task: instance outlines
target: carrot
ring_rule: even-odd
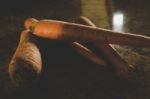
[[[78,42],[72,42],[74,43],[69,43],[69,45],[73,47],[79,54],[88,59],[94,63],[96,64],[105,66],[107,64],[103,59],[99,57],[95,54],[89,49],[83,45]],[[33,26],[38,22],[38,20],[31,18],[30,18],[26,21],[25,22],[25,29],[31,29],[34,27],[30,27],[30,25]]]
[[[105,60],[104,60],[100,57],[99,57],[89,49],[83,45],[78,42],[74,42],[70,44],[78,53],[88,59],[94,63],[98,65],[101,65],[106,66],[107,64]]]
[[[132,67],[132,66],[128,64],[125,60],[123,60],[119,54],[117,52],[112,46],[111,44],[103,44],[93,43],[99,50],[100,48],[100,50],[107,58],[110,63],[116,67],[117,74],[120,74],[118,75],[128,72],[129,69],[134,67]],[[84,17],[81,17],[77,19],[74,21],[81,24],[88,25],[94,27],[96,27],[88,18]]]
[[[32,36],[33,36],[28,30],[21,32],[21,36],[19,44],[13,57],[11,60],[11,61],[9,65],[9,72],[10,78],[16,86],[25,86],[35,82],[38,78],[41,72],[42,67],[42,63],[41,56],[40,52],[37,46],[35,41],[34,41]]]
[[[42,37],[57,40],[75,40],[88,41],[92,41],[101,43],[106,44],[113,44],[128,45],[133,46],[146,47],[150,47],[150,37],[142,36],[143,35],[138,35],[127,33],[123,33],[115,32],[110,30],[99,28],[83,25],[72,23],[65,22],[61,21],[51,20],[41,20],[38,22],[37,22],[30,24],[26,24],[30,22],[27,21],[32,19],[27,19],[25,22],[25,28],[30,27],[30,30],[32,30],[34,34],[40,37]]]

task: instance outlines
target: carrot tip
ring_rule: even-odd
[[[36,22],[37,24],[38,20],[34,18],[29,18],[25,20],[24,25],[25,29],[30,29],[30,27],[32,27]]]

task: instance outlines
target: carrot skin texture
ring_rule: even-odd
[[[37,44],[34,41],[32,37],[33,35],[27,30],[21,33],[20,41],[16,50],[15,54],[13,56],[9,65],[9,74],[10,78],[14,84],[18,87],[21,87],[29,85],[35,82],[36,82],[40,75],[42,68],[42,61],[40,52],[38,46],[37,48]]]
[[[40,37],[52,39],[59,40],[70,40],[91,41],[98,42],[106,44],[113,44],[128,45],[133,46],[146,47],[150,47],[150,37],[142,36],[143,35],[138,35],[127,33],[122,33],[116,32],[109,30],[100,28],[92,27],[84,25],[72,23],[60,21],[52,20],[40,20],[40,21],[33,25],[31,24],[27,24],[30,26],[24,26],[27,27],[32,27],[31,31],[32,29],[34,33],[34,34]],[[26,20],[26,24],[27,22],[29,20]]]

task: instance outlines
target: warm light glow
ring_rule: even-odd
[[[123,31],[124,17],[123,13],[119,12],[115,12],[117,13],[114,13],[113,18],[113,30],[116,31],[122,32]]]

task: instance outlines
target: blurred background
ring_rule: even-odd
[[[80,16],[84,16],[88,18],[93,22],[99,27],[113,30],[115,31],[128,32],[150,36],[150,6],[149,8],[150,0],[10,0],[2,0],[0,4],[0,98],[3,99],[7,98],[10,99],[10,97],[16,99],[29,99],[33,98],[40,99],[50,99],[48,98],[57,99],[100,99],[98,98],[107,99],[148,99],[150,96],[150,49],[142,48],[138,48],[126,46],[114,45],[116,49],[119,53],[127,62],[135,67],[135,71],[130,74],[125,77],[117,77],[114,73],[110,68],[99,66],[89,62],[75,53],[73,54],[67,50],[68,52],[66,56],[68,60],[70,57],[77,63],[70,66],[60,64],[56,64],[62,66],[55,66],[59,68],[52,67],[46,70],[42,79],[34,86],[22,90],[14,88],[9,80],[8,75],[8,65],[16,48],[19,41],[20,33],[23,29],[24,20],[30,17],[33,17],[39,19],[54,19],[72,22],[76,18]],[[47,47],[44,53],[49,53],[49,49]],[[48,43],[44,43],[46,44],[41,47],[46,47]],[[63,58],[63,56],[60,58],[59,59]],[[49,59],[47,58],[45,61]]]

